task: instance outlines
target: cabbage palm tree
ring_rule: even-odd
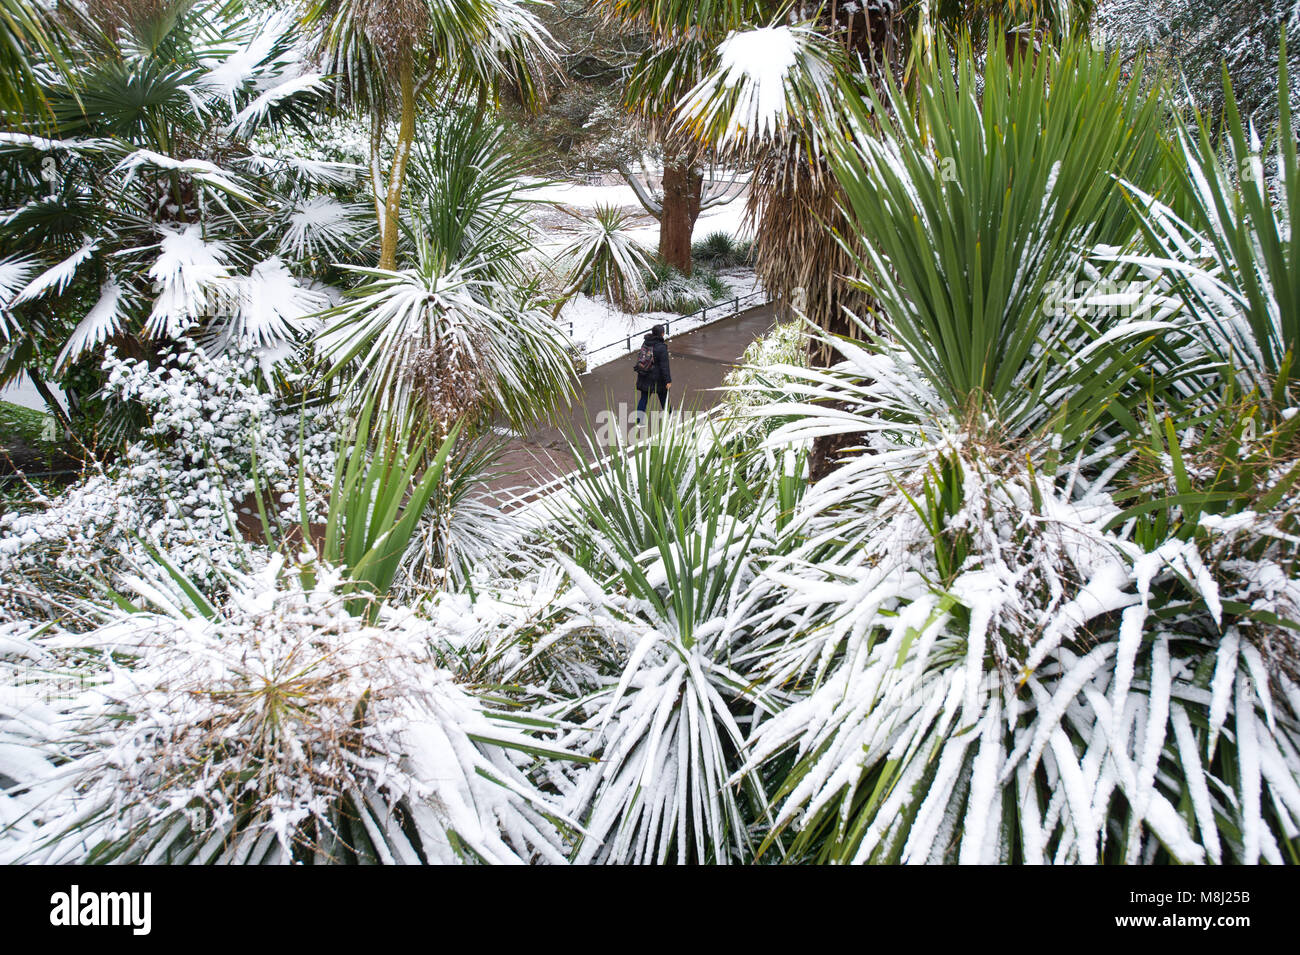
[[[711,425],[676,419],[639,446],[622,445],[604,459],[576,448],[581,476],[573,483],[570,504],[561,504],[552,528],[569,574],[592,601],[587,614],[616,650],[618,671],[607,684],[569,705],[586,716],[579,736],[590,755],[599,756],[569,798],[585,832],[574,859],[579,863],[729,863],[752,858],[751,827],[765,816],[767,804],[759,774],[747,771],[736,779],[747,726],[772,705],[732,663],[733,646],[750,638],[754,607],[748,596],[773,530],[773,500],[746,480],[738,458],[729,454]]]
[[[520,428],[551,411],[567,395],[572,371],[565,336],[528,289],[502,283],[491,276],[491,262],[477,257],[449,262],[418,228],[415,263],[398,270],[364,267],[351,269],[360,280],[341,304],[323,313],[326,325],[316,339],[326,365],[326,376],[343,378],[346,390],[360,401],[374,397],[395,408],[421,407],[445,435],[455,420],[467,415],[478,419],[495,411]]]
[[[315,32],[322,70],[340,78],[343,101],[368,118],[370,126],[370,181],[380,238],[379,269],[396,268],[403,191],[416,140],[416,126],[421,104],[434,95],[475,100],[479,117],[504,88],[509,87],[526,102],[536,102],[543,80],[542,72],[558,63],[548,32],[530,11],[514,0],[311,0],[303,20]],[[383,160],[386,126],[397,120],[396,138],[386,173]]]
[[[1133,368],[1164,328],[1156,306],[1126,322],[1105,310],[1082,323],[1067,305],[1088,294],[1086,254],[1095,246],[1128,247],[1140,231],[1118,179],[1148,192],[1163,192],[1171,181],[1163,136],[1167,115],[1158,83],[1146,90],[1122,78],[1120,63],[1071,45],[1036,59],[1013,52],[1011,66],[996,39],[983,72],[972,69],[973,51],[963,43],[956,61],[941,47],[913,100],[916,116],[895,82],[887,80],[888,95],[845,96],[848,136],[830,146],[830,160],[860,257],[853,270],[873,303],[870,314],[905,352],[952,419],[967,422],[988,414],[1005,433],[1029,434],[1069,396],[1069,433],[1087,433],[1103,410],[1132,422],[1109,387],[1127,390],[1133,405]],[[1137,288],[1131,265],[1096,288]],[[1137,351],[1122,357],[1110,349],[1126,337]]]
[[[987,55],[981,69],[968,45],[951,65],[942,49],[923,67],[911,115],[898,88],[846,103],[853,137],[830,151],[852,227],[864,241],[860,276],[892,327],[862,344],[826,337],[842,360],[832,369],[791,370],[787,391],[803,399],[761,409],[792,418],[769,438],[769,450],[829,434],[852,435],[841,466],[806,489],[789,523],[800,544],[766,569],[752,627],[763,637],[733,661],[766,673],[756,684],[795,690],[796,701],[751,733],[739,777],[771,767],[774,828],[761,850],[798,862],[1294,862],[1299,809],[1293,601],[1267,602],[1261,581],[1295,579],[1295,415],[1259,413],[1268,393],[1232,400],[1232,380],[1221,362],[1239,352],[1252,385],[1295,337],[1283,307],[1294,281],[1281,223],[1246,161],[1241,185],[1220,174],[1215,149],[1167,150],[1161,94],[1142,75],[1124,81],[1119,63],[1073,43],[1046,54]],[[1145,269],[1134,296],[1071,294],[1058,310],[1045,291],[1054,276],[1069,282],[1114,266]],[[1139,196],[1196,191],[1198,237],[1155,207],[1140,237],[1119,177]],[[1181,298],[1157,285],[1161,266],[1189,287]],[[1294,151],[1283,137],[1282,182],[1295,181]],[[1226,393],[1230,399],[1209,413],[1184,407]],[[1216,206],[1220,225],[1198,220]],[[1135,255],[1145,238],[1158,255]],[[1281,386],[1272,403],[1292,405]]]
[[[843,230],[841,198],[822,146],[841,121],[837,89],[864,89],[890,75],[901,79],[913,57],[933,46],[938,28],[987,23],[998,16],[1009,25],[1035,26],[1058,37],[1086,19],[1089,0],[960,0],[930,4],[870,4],[837,0],[804,3],[797,0],[720,0],[704,3],[669,0],[607,0],[614,13],[645,28],[656,44],[638,63],[631,81],[631,96],[664,125],[753,168],[748,212],[756,224],[756,268],[766,288],[788,307],[796,306],[821,327],[856,335],[841,309],[860,310],[867,300],[839,279],[852,270],[851,258],[832,233]]]
[[[337,306],[323,313],[324,325],[316,339],[326,376],[341,380],[352,401],[376,396],[393,407],[419,406],[430,420],[441,423],[443,434],[463,415],[478,423],[495,413],[521,428],[558,407],[569,394],[572,366],[565,336],[545,310],[535,282],[528,277],[525,259],[536,237],[526,218],[530,189],[519,180],[523,167],[504,142],[502,128],[467,110],[441,117],[414,154],[411,172],[414,258],[404,268],[348,267],[346,272],[356,283]]]

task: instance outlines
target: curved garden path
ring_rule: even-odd
[[[509,441],[500,463],[506,473],[491,482],[494,488],[520,490],[541,486],[575,468],[566,433],[580,435],[598,433],[600,428],[627,422],[637,400],[631,366],[636,356],[627,354],[579,376],[578,391],[563,428],[548,424]],[[705,410],[721,401],[719,388],[726,374],[735,367],[748,345],[771,329],[775,320],[774,306],[767,303],[688,332],[668,338],[673,384],[670,393],[670,405]],[[651,396],[650,407],[657,407],[657,398]]]

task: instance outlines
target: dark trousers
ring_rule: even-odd
[[[637,406],[638,420],[644,420],[644,415],[647,409],[650,392],[645,390],[638,390],[639,400]],[[666,411],[668,406],[668,390],[665,384],[657,384],[656,391],[662,411]]]

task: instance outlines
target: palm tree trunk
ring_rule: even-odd
[[[379,267],[392,270],[396,267],[397,244],[400,228],[401,199],[406,171],[415,136],[416,100],[414,69],[411,56],[406,55],[399,66],[399,84],[401,100],[401,115],[396,146],[387,188],[381,232],[381,251]]]
[[[385,200],[386,188],[381,167],[381,155],[383,143],[384,113],[379,107],[374,106],[371,113],[370,162],[369,172],[371,183],[371,191],[381,243],[381,248],[385,225]]]
[[[662,214],[660,220],[659,256],[667,264],[689,276],[692,271],[691,244],[693,229],[700,210],[703,176],[701,169],[686,162],[667,160],[664,165]]]

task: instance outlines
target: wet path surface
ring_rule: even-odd
[[[669,393],[670,407],[681,406],[698,411],[717,405],[722,396],[717,390],[751,342],[771,329],[775,319],[772,305],[763,305],[667,340],[673,383]],[[575,435],[601,435],[601,429],[623,427],[625,434],[638,398],[632,366],[636,355],[621,356],[579,377],[578,391],[565,426]],[[575,466],[564,429],[546,425],[524,436],[510,439],[500,463],[507,473],[492,482],[493,488],[520,490],[541,485],[572,470]],[[649,406],[657,409],[658,401],[652,393]]]

